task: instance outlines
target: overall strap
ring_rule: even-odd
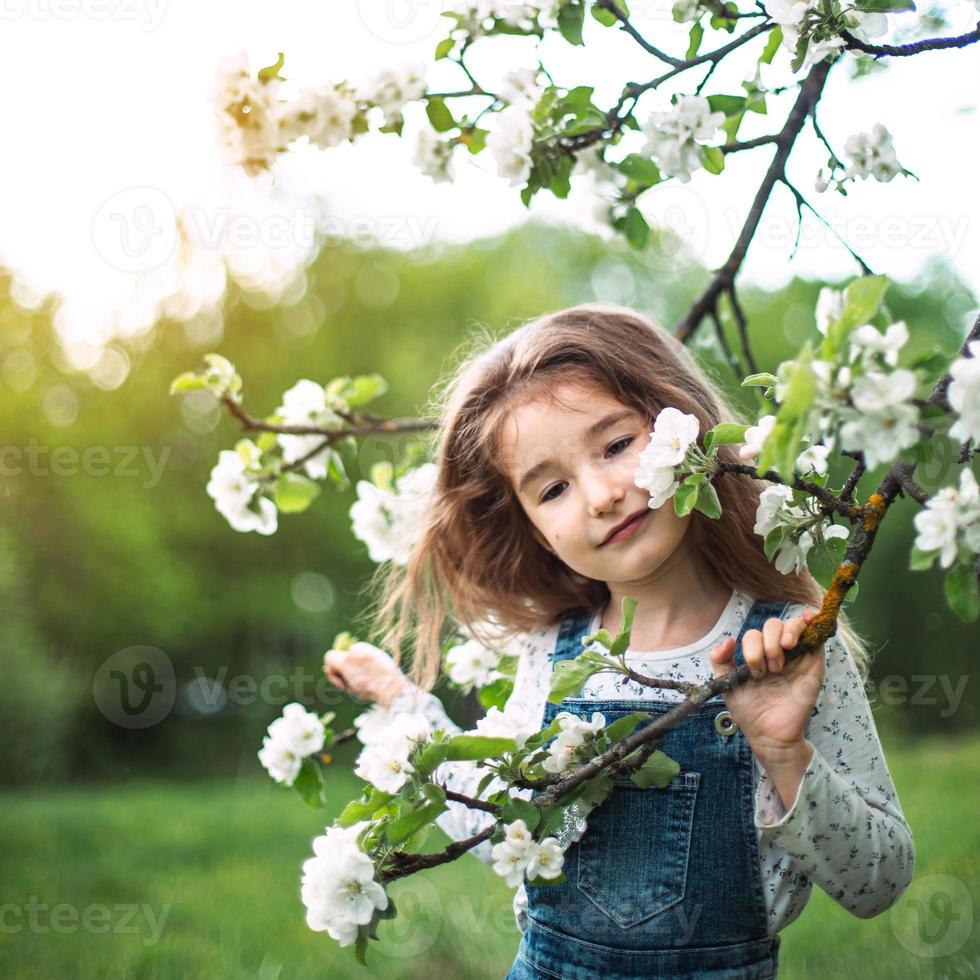
[[[560,661],[576,658],[584,649],[582,641],[593,617],[589,612],[572,612],[565,615],[561,623],[555,648],[551,655],[552,666]],[[736,668],[743,666],[745,662],[742,650],[742,639],[745,632],[751,629],[762,630],[765,622],[770,618],[782,618],[790,602],[779,600],[769,600],[757,599],[748,612],[737,636],[734,660]]]
[[[747,614],[738,634],[734,656],[735,669],[746,665],[742,649],[742,639],[747,630],[756,629],[761,631],[766,621],[770,618],[782,618],[786,610],[791,603],[779,600],[764,600],[760,599],[755,601]]]

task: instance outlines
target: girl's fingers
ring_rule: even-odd
[[[760,678],[766,674],[766,663],[763,633],[756,629],[747,630],[742,639],[742,650],[746,665],[750,668],[753,678]]]
[[[763,640],[768,673],[779,673],[784,665],[783,647],[781,641],[788,623],[776,618],[771,618],[765,622],[763,629]]]
[[[715,676],[722,676],[730,671],[735,648],[735,640],[731,637],[727,637],[711,651],[710,658]]]

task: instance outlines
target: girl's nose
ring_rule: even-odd
[[[588,483],[587,489],[589,514],[592,517],[596,517],[606,512],[615,506],[624,496],[624,490],[614,481],[593,477]]]

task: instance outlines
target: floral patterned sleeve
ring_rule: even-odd
[[[864,686],[852,655],[836,635],[825,642],[826,668],[824,681],[807,728],[806,738],[814,747],[813,756],[804,773],[793,805],[787,810],[763,769],[757,786],[755,824],[767,838],[789,855],[798,870],[825,890],[837,902],[857,917],[869,919],[892,906],[913,878],[914,848],[911,831],[904,817],[884,756]],[[800,614],[801,606],[787,611],[787,616]]]

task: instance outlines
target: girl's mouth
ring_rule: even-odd
[[[627,540],[635,533],[638,528],[642,525],[649,515],[650,511],[646,510],[628,523],[603,542],[603,546]]]

